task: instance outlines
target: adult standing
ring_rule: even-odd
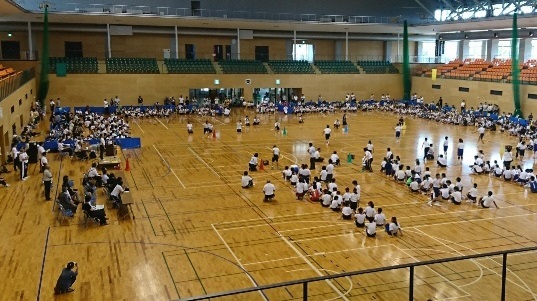
[[[513,156],[511,150],[513,149],[509,146],[506,146],[505,148],[505,152],[503,153],[502,158],[503,164],[505,169],[510,169],[511,164],[513,160]]]
[[[44,165],[43,170],[43,178],[45,198],[47,202],[51,200],[50,195],[52,183],[53,176],[51,172],[50,173],[50,168],[48,165]]]
[[[443,143],[443,148],[444,156],[447,157],[447,152],[449,144],[448,137],[449,136],[445,136],[445,139]]]
[[[459,138],[458,143],[457,152],[457,156],[458,160],[463,160],[464,146],[464,144],[463,139]]]
[[[477,130],[477,131],[479,134],[478,142],[481,141],[483,145],[484,143],[484,142],[483,138],[486,130],[485,129],[484,125],[482,124],[480,124]]]
[[[424,156],[423,159],[425,160],[427,159],[427,155],[429,151],[430,145],[428,141],[428,138],[425,138],[423,143],[422,144],[422,148],[424,152]]]
[[[310,170],[315,170],[315,155],[316,149],[313,145],[313,143],[309,143],[308,154],[309,152],[310,158]]]
[[[19,151],[17,148],[17,147],[16,143],[13,143],[12,146],[11,155],[13,159],[14,169],[14,171],[18,171],[17,170],[20,165],[19,160]]]
[[[27,175],[28,169],[28,163],[29,157],[26,152],[25,147],[23,147],[20,152],[18,157],[19,159],[21,169],[20,172],[20,179],[22,180],[26,180],[28,177],[28,173]]]

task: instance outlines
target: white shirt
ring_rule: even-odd
[[[243,175],[241,179],[241,180],[242,187],[246,187],[250,184],[249,183],[252,179],[251,177],[247,175]]]
[[[114,188],[112,192],[110,193],[112,196],[116,196],[117,197],[120,193],[124,192],[124,189],[120,186],[122,185],[117,184]]]
[[[321,170],[320,175],[320,180],[325,181],[327,177],[327,173],[328,174],[326,170]]]
[[[417,191],[419,188],[419,183],[415,181],[411,182],[409,186],[412,190]]]
[[[447,199],[448,199],[450,194],[449,192],[449,188],[442,188],[441,190],[440,188],[442,198]]]
[[[458,145],[458,149],[463,149],[464,147],[464,143],[463,142],[459,142]]]
[[[326,167],[326,172],[329,174],[333,174],[334,166],[333,164],[328,164]]]
[[[278,157],[280,153],[280,149],[277,147],[273,147],[273,148],[272,150],[274,155],[278,155]]]
[[[332,161],[333,162],[337,162],[339,160],[339,156],[338,155],[333,153],[334,154],[331,154],[330,158]]]
[[[398,180],[403,180],[405,177],[405,172],[402,170],[397,170],[395,175]]]
[[[511,161],[513,160],[512,153],[510,152],[504,152],[503,156],[502,157],[502,161]]]
[[[298,183],[296,187],[296,192],[299,193],[303,193],[308,190],[308,184],[306,183]]]
[[[41,166],[43,166],[47,164],[48,164],[48,158],[46,156],[42,156],[44,157],[41,157],[40,162],[41,162]]]
[[[446,158],[442,157],[440,157],[439,156],[438,161],[441,165],[447,165],[447,161]]]
[[[461,203],[462,201],[462,195],[460,191],[454,191],[451,195],[456,203]]]
[[[316,150],[314,146],[310,146],[312,147],[309,147],[308,152],[310,154],[310,158],[314,158],[315,156],[315,154]]]
[[[364,224],[366,216],[362,213],[363,214],[356,213],[355,215],[355,219],[357,223],[362,224]]]
[[[476,188],[472,187],[471,189],[470,187],[468,194],[473,197],[476,198],[477,198],[478,190]]]
[[[99,176],[98,172],[96,168],[92,167],[88,172],[88,177],[92,178],[98,176]]]
[[[358,183],[355,187],[356,189],[356,194],[357,200],[360,200],[361,194],[361,187]]]
[[[392,234],[396,234],[400,228],[400,226],[394,223],[390,223],[389,226],[389,230]]]
[[[325,128],[323,131],[325,135],[327,135],[331,134],[331,129],[329,128]]]
[[[368,217],[373,217],[375,216],[375,212],[374,208],[372,208],[368,206],[367,206],[364,211],[365,215]]]
[[[352,209],[350,207],[346,206],[347,207],[343,207],[342,210],[342,214],[348,216],[350,216],[352,213]]]
[[[367,234],[371,235],[376,234],[376,226],[377,226],[375,222],[371,222],[366,225],[366,228]]]
[[[331,198],[330,194],[323,194],[321,198],[322,200],[323,205],[327,206],[331,204]]]
[[[249,164],[256,165],[258,164],[258,158],[254,156],[255,157],[252,157],[249,163]]]
[[[274,194],[275,190],[275,186],[271,183],[266,183],[263,188],[263,193],[264,191],[265,195],[270,195]]]
[[[401,127],[400,126],[396,126],[395,129],[396,132],[400,132],[401,131]]]
[[[493,197],[485,196],[482,201],[483,201],[483,206],[487,207],[491,207],[489,206],[491,205],[493,201]]]
[[[384,225],[384,224],[386,220],[386,218],[384,214],[382,213],[378,213],[380,214],[376,214],[374,219],[378,226],[379,225]]]
[[[483,127],[479,127],[478,130],[479,135],[480,134],[484,134],[485,132],[485,128]]]

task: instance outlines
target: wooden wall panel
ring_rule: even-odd
[[[511,83],[503,83],[446,79],[437,79],[434,83],[431,78],[419,77],[413,77],[412,82],[412,91],[424,96],[426,102],[437,101],[439,97],[443,97],[444,103],[454,104],[457,108],[460,108],[460,103],[464,98],[468,108],[473,107],[477,107],[479,103],[486,102],[498,104],[501,111],[510,112],[514,110],[512,87]],[[531,85],[521,85],[520,87],[522,110],[526,117],[531,112],[537,112],[537,101],[532,99],[528,99],[528,93],[537,94],[537,86]],[[496,90],[503,91],[502,96],[490,95],[490,90]],[[459,87],[470,88],[469,92],[460,92]],[[433,89],[432,84],[440,85],[442,89]]]
[[[50,84],[49,96],[54,98],[61,97],[63,105],[73,106],[94,105],[101,106],[103,99],[118,95],[124,105],[135,104],[138,96],[142,95],[148,104],[161,100],[167,96],[188,95],[191,88],[245,88],[245,95],[252,95],[254,88],[276,88],[275,80],[280,78],[281,84],[277,87],[286,88],[301,88],[307,99],[316,99],[320,93],[325,100],[343,100],[345,93],[354,92],[358,98],[368,99],[371,92],[379,96],[384,93],[390,93],[394,98],[402,95],[402,83],[400,75],[287,75],[281,74],[259,75],[228,75],[222,74],[200,75],[176,75],[172,74],[150,75],[108,74],[83,75],[69,75],[65,77],[50,76]],[[214,79],[219,79],[221,84],[217,87],[213,84]],[[251,79],[251,85],[245,85],[245,79]]]

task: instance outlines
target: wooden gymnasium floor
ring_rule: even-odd
[[[134,199],[135,219],[119,220],[112,209],[107,209],[111,225],[103,227],[92,225],[84,227],[81,212],[72,220],[59,224],[53,203],[43,201],[40,177],[35,166],[30,167],[31,178],[25,182],[15,181],[13,173],[6,175],[11,188],[0,188],[0,241],[1,300],[169,300],[302,278],[411,262],[536,245],[537,198],[522,187],[483,175],[470,175],[468,167],[478,149],[483,149],[488,158],[499,159],[499,148],[506,143],[514,144],[516,139],[500,133],[487,133],[485,145],[477,144],[473,127],[451,126],[409,117],[400,143],[396,145],[393,129],[398,117],[390,113],[365,113],[349,114],[349,134],[335,131],[329,147],[325,147],[322,129],[342,114],[306,115],[304,124],[299,124],[294,116],[264,115],[260,126],[247,128],[242,134],[236,134],[235,121],[246,113],[234,110],[231,118],[209,118],[219,133],[218,139],[203,137],[201,123],[205,118],[192,117],[196,133],[188,135],[185,128],[187,117],[174,117],[169,120],[150,118],[132,124],[133,135],[142,137],[143,148],[125,152],[120,156],[130,159],[131,170],[126,179]],[[311,141],[322,148],[323,156],[336,149],[344,160],[349,151],[361,157],[361,150],[371,138],[375,146],[374,173],[362,173],[359,160],[336,167],[336,178],[342,190],[356,178],[362,186],[361,207],[371,200],[389,216],[397,216],[404,230],[404,236],[392,239],[380,231],[377,239],[366,239],[362,230],[316,203],[295,200],[291,187],[280,179],[280,170],[267,169],[253,174],[255,189],[241,190],[240,178],[253,152],[259,152],[262,159],[269,159],[272,145],[277,144],[282,151],[281,165],[308,162],[307,143]],[[413,195],[378,172],[381,157],[388,146],[410,166],[421,153],[419,146],[424,137],[429,137],[437,149],[445,135],[450,136],[448,178],[461,176],[465,187],[478,182],[480,195],[492,188],[500,209],[483,210],[469,204],[428,207],[424,195]],[[501,258],[488,258],[416,268],[415,300],[499,300]],[[407,300],[408,271],[387,272],[311,284],[309,288],[311,300]],[[537,283],[533,281],[537,262],[536,253],[510,255],[506,300],[536,300]],[[80,263],[80,275],[73,293],[55,297],[52,289],[63,265],[70,260]],[[56,181],[66,173],[78,181],[90,163],[60,159],[56,153],[50,157]],[[288,287],[264,292],[269,300],[300,300],[302,287]],[[273,203],[263,203],[261,189],[268,178],[277,186],[277,197]],[[454,158],[455,142],[459,137],[465,139],[465,161],[459,165]],[[273,130],[274,118],[280,118],[289,135],[284,136]],[[226,298],[236,300],[263,300],[259,293]],[[525,166],[531,166],[533,162],[529,153],[523,162]],[[99,193],[99,203],[105,203],[104,197]]]

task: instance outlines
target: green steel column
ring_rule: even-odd
[[[518,115],[521,117],[523,117],[521,109],[520,98],[520,74],[518,58],[519,57],[518,44],[518,34],[517,17],[517,13],[513,14],[512,31],[511,55],[512,67],[512,78],[513,100],[515,109],[514,112],[514,116]]]

